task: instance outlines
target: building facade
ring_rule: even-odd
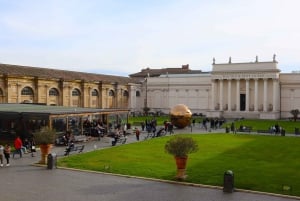
[[[169,112],[171,108],[178,104],[184,104],[188,106],[193,113],[200,113],[209,117],[243,118],[262,119],[274,119],[287,118],[291,117],[290,111],[294,109],[300,109],[300,73],[281,73],[277,66],[278,64],[274,57],[272,61],[262,62],[258,62],[257,57],[255,62],[239,63],[232,63],[230,58],[229,63],[216,64],[215,61],[212,65],[212,71],[206,73],[200,72],[194,72],[182,74],[173,74],[167,73],[154,77],[148,76],[144,83],[144,92],[143,96],[146,97],[147,106],[151,108],[155,111]]]
[[[135,103],[136,87],[131,78],[118,76],[85,73],[79,72],[58,70],[14,65],[0,64],[0,103],[36,103],[48,105],[59,106],[81,107],[100,108],[108,109],[113,108],[124,108],[128,109],[135,107]]]
[[[144,108],[150,108],[151,112],[158,113],[162,112],[168,114],[171,108],[178,104],[186,104],[193,113],[201,114],[212,117],[267,119],[278,119],[291,117],[290,111],[294,109],[300,109],[300,73],[281,73],[274,55],[272,61],[259,62],[257,58],[254,62],[238,63],[232,63],[230,58],[228,63],[217,64],[213,60],[212,71],[206,73],[199,70],[191,70],[188,65],[184,65],[180,68],[144,69],[140,72],[132,74],[127,77],[96,74],[12,65],[0,64],[0,103],[36,103],[48,105],[99,108],[107,109],[116,108],[128,109],[135,113],[143,113]]]

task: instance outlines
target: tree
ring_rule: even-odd
[[[300,112],[299,109],[294,109],[289,112],[293,115],[294,122],[295,121],[296,121]]]

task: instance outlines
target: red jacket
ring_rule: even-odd
[[[14,142],[14,147],[17,149],[21,149],[22,145],[22,142],[20,138],[18,137],[17,137]]]

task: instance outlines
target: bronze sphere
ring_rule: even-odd
[[[190,125],[192,116],[192,114],[188,107],[186,105],[182,104],[178,104],[171,109],[170,114],[171,123],[176,127],[181,129],[186,127],[186,126]]]

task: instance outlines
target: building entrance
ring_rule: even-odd
[[[245,106],[246,100],[245,102],[246,98],[246,95],[244,94],[240,94],[240,111],[245,111]]]

